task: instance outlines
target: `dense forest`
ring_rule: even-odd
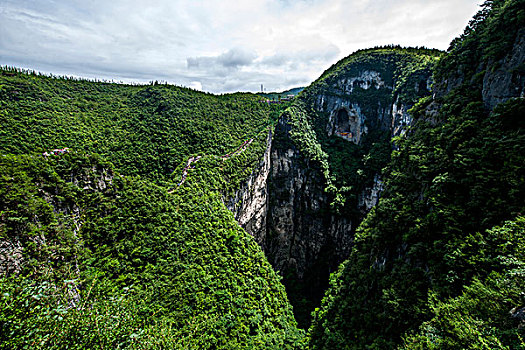
[[[447,52],[422,48],[382,47],[357,51],[332,66],[291,101],[268,103],[269,95],[238,93],[217,96],[167,84],[126,85],[50,76],[5,66],[0,71],[0,349],[525,349],[525,19],[525,0],[486,0],[460,37],[453,40]],[[286,182],[277,174],[290,170],[302,196],[313,204],[289,221],[324,215],[320,223],[336,222],[348,250],[327,251],[306,258],[315,263],[306,279],[281,268],[273,253],[292,250],[272,229],[284,221],[271,206],[287,205]],[[267,232],[263,240],[251,235],[225,203],[262,194]],[[376,187],[378,200],[369,209],[359,199]],[[341,265],[334,252],[346,252]],[[253,184],[253,179],[264,178],[267,183]],[[327,290],[311,291],[326,283]]]
[[[283,286],[256,243],[238,225],[222,202],[222,196],[237,187],[257,163],[265,147],[268,130],[282,107],[261,103],[261,98],[248,94],[215,96],[172,86],[131,86],[54,78],[3,68],[1,84],[2,122],[0,203],[1,207],[1,255],[2,269],[0,319],[0,347],[6,349],[29,348],[266,348],[295,347],[304,338],[296,326]],[[186,170],[187,159],[198,154],[199,160]],[[235,152],[249,137],[252,143]]]
[[[462,36],[454,41],[446,55],[435,66],[434,96],[421,99],[411,112],[415,119],[407,134],[394,140],[396,147],[386,171],[385,189],[378,204],[370,213],[358,229],[350,257],[331,278],[331,284],[310,328],[311,347],[315,349],[356,348],[465,349],[524,348],[523,307],[524,228],[525,190],[525,141],[524,126],[525,104],[518,91],[523,91],[523,50],[525,10],[524,1],[488,1],[472,20]],[[494,107],[490,89],[498,89],[490,84],[491,74],[510,75],[511,94]],[[500,90],[497,97],[503,97]]]
[[[33,72],[25,72],[5,66],[1,71],[0,100],[2,124],[0,152],[18,154],[42,153],[50,149],[67,147],[79,151],[98,154],[114,164],[119,171],[128,175],[140,175],[156,181],[166,180],[176,167],[190,154],[208,154],[223,155],[257,133],[276,119],[282,106],[261,103],[261,98],[255,95],[241,93],[217,96],[171,85],[153,84],[146,86],[136,86],[107,83],[95,83],[85,80],[47,77]]]

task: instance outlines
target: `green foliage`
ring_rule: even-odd
[[[284,348],[300,345],[302,337],[296,326],[283,286],[252,237],[239,227],[231,214],[223,204],[220,189],[224,188],[225,175],[235,167],[246,168],[260,157],[260,152],[225,159],[208,155],[197,163],[185,183],[170,194],[167,190],[138,177],[123,177],[95,158],[72,152],[59,156],[5,156],[0,159],[2,178],[0,238],[14,251],[21,246],[20,271],[5,276],[0,283],[3,300],[0,312],[0,345],[5,348],[134,348],[137,343],[142,348]]]
[[[42,76],[3,66],[0,70],[0,152],[16,154],[43,152],[51,149],[68,147],[74,150],[99,154],[113,163],[120,172],[129,175],[138,175],[159,181],[165,180],[178,165],[191,154],[210,154],[221,155],[226,153],[244,140],[254,135],[276,118],[283,106],[260,103],[261,98],[255,95],[240,93],[218,96],[169,85],[133,86]]]
[[[487,112],[481,98],[483,74],[498,68],[498,61],[508,53],[525,21],[524,0],[487,0],[460,38],[454,40],[446,56],[436,50],[384,47],[356,52],[328,69],[315,83],[301,92],[291,105],[260,103],[261,96],[242,94],[216,96],[168,85],[134,86],[49,77],[5,67],[0,72],[0,349],[46,348],[248,349],[305,348],[304,333],[298,330],[284,288],[255,241],[240,228],[221,200],[234,193],[258,164],[266,147],[267,131],[287,106],[281,120],[289,122],[291,142],[322,177],[332,213],[360,221],[361,213],[356,212],[357,196],[385,167],[386,189],[378,206],[372,210],[357,231],[352,255],[330,278],[330,286],[308,332],[311,349],[387,348],[428,349],[482,348],[525,349],[522,319],[513,316],[524,307],[524,243],[525,151],[524,99],[512,99]],[[391,153],[390,131],[371,127],[358,146],[326,133],[328,115],[315,105],[320,94],[345,99],[349,96],[335,87],[338,80],[358,76],[366,70],[379,72],[386,85],[366,90],[356,86],[347,102],[359,104],[364,115],[372,116],[396,103],[411,106],[416,122],[406,135],[395,139],[396,149]],[[298,283],[291,288],[301,314],[317,303],[302,294],[307,286]],[[434,68],[438,97],[418,99],[430,93],[421,82]],[[178,187],[189,156],[202,156]],[[74,150],[69,153],[45,157],[41,153],[66,146]],[[230,157],[220,158],[251,138],[250,146]],[[438,116],[426,114],[433,103],[441,106]]]
[[[1,262],[4,276],[0,282],[3,298],[0,313],[0,348],[26,348],[159,348],[239,349],[300,347],[303,336],[297,329],[283,286],[254,240],[241,229],[222,202],[222,196],[234,192],[258,164],[267,146],[268,125],[276,119],[282,106],[260,103],[258,97],[247,94],[215,96],[171,86],[130,86],[44,77],[5,68],[1,70],[2,152],[0,163],[0,243],[7,255]],[[202,156],[181,186],[177,186],[187,159],[192,154]],[[44,156],[40,153],[53,148],[66,146],[74,150],[64,154]],[[252,139],[248,147],[227,158],[220,158],[248,139]]]
[[[267,137],[283,106],[260,103],[260,97],[249,94],[215,96],[169,85],[131,86],[43,76],[6,67],[0,70],[0,118],[2,122],[0,149],[0,246],[3,250],[1,290],[3,297],[0,313],[0,348],[149,348],[153,349],[222,348],[297,348],[302,341],[302,333],[298,331],[284,289],[257,244],[239,226],[222,202],[222,197],[235,191],[258,164],[267,146]],[[187,172],[186,180],[178,186],[189,155],[202,156]],[[70,152],[43,157],[42,152],[69,146]],[[230,157],[220,158],[248,139],[250,144]]]
[[[442,52],[436,49],[418,48],[404,48],[400,46],[382,46],[369,49],[360,50],[353,53],[335,64],[327,70],[313,83],[305,90],[309,92],[319,84],[323,84],[328,85],[332,79],[347,76],[359,76],[361,72],[369,70],[383,72],[382,77],[388,86],[393,86],[397,79],[395,75],[396,68],[401,58],[401,66],[414,60],[425,65],[424,61],[430,60],[441,56]],[[411,63],[410,66],[414,69],[422,68],[418,65]]]
[[[504,127],[505,119],[496,115],[515,116],[516,100],[498,108],[491,118],[487,117],[482,107],[477,104],[469,104],[455,116],[450,116],[447,123],[433,127],[422,121],[412,129],[413,134],[399,143],[400,150],[395,152],[382,200],[361,225],[356,237],[356,245],[345,268],[337,277],[342,285],[336,284],[331,286],[323,303],[324,312],[319,312],[311,330],[314,348],[328,348],[340,345],[339,341],[349,342],[360,348],[378,341],[397,342],[397,338],[407,330],[416,327],[427,318],[430,311],[426,296],[428,288],[432,288],[439,296],[455,295],[474,278],[486,276],[495,268],[494,262],[487,261],[483,264],[469,263],[475,251],[459,250],[468,234],[491,227],[524,211],[525,179],[522,172],[525,150],[523,128],[509,130]],[[332,329],[339,339],[323,335],[326,329]],[[350,339],[344,334],[357,334],[361,336]],[[327,297],[334,293],[330,303]]]
[[[462,35],[452,41],[448,50],[449,54],[445,56],[436,70],[436,79],[445,83],[458,78],[463,79],[475,76],[479,69],[490,70],[497,67],[497,61],[501,59],[511,50],[518,33],[525,23],[525,3],[521,0],[486,0],[479,11],[468,24]],[[475,65],[471,63],[476,61],[481,65]]]
[[[507,262],[514,264],[523,259],[523,219],[517,219],[518,229],[512,224],[484,232],[507,220],[515,218],[525,211],[525,178],[522,171],[525,160],[525,140],[523,119],[524,99],[511,99],[488,112],[485,108],[482,99],[480,79],[470,67],[477,68],[487,57],[469,56],[472,45],[482,48],[487,38],[496,38],[500,30],[515,22],[509,19],[508,10],[519,17],[523,1],[494,2],[488,24],[484,22],[438,63],[436,84],[443,88],[443,79],[451,72],[459,72],[465,79],[449,93],[437,99],[424,98],[411,110],[416,121],[405,136],[396,139],[397,149],[393,151],[381,200],[358,228],[355,245],[350,257],[332,277],[331,285],[310,329],[310,344],[313,349],[353,348],[383,349],[398,346],[404,333],[406,348],[520,348],[523,344],[520,328],[508,315],[513,306],[522,306],[523,275],[509,276]],[[440,105],[439,115],[427,115],[431,103]],[[479,29],[489,24],[492,32]],[[515,37],[511,35],[507,41],[513,44]]]
[[[317,140],[316,134],[308,121],[307,116],[304,110],[304,105],[300,100],[284,112],[282,116],[291,127],[290,136],[291,139],[297,148],[304,153],[305,157],[312,161],[320,166],[322,173],[327,181],[330,179],[328,157]]]
[[[483,270],[496,269],[482,280],[476,278],[466,286],[459,296],[440,301],[435,293],[430,293],[429,305],[433,316],[431,320],[423,323],[418,333],[405,336],[403,349],[525,349],[525,332],[519,324],[524,321],[513,315],[525,304],[525,299],[522,292],[525,287],[525,217],[519,217],[514,221],[506,222],[504,226],[494,228],[483,234],[470,235],[455,253],[474,268],[484,267]]]

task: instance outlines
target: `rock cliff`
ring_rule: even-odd
[[[522,28],[518,33],[512,49],[506,56],[495,65],[496,69],[491,69],[486,72],[483,79],[483,86],[482,93],[484,104],[490,111],[498,104],[514,97],[518,97],[525,98],[525,69],[522,64],[525,60],[525,29]]]
[[[266,252],[276,269],[282,271],[293,271],[299,279],[303,279],[314,265],[319,264],[318,257],[324,252],[329,251],[335,256],[332,261],[323,262],[327,273],[337,266],[332,263],[339,256],[345,253],[350,247],[352,237],[345,234],[351,229],[351,222],[330,212],[329,208],[330,198],[324,190],[325,186],[325,181],[318,166],[305,157],[289,139],[290,126],[285,118],[281,118],[275,130],[276,137],[272,147],[271,157],[270,190],[267,247]]]
[[[326,132],[329,137],[334,135],[348,141],[358,144],[362,141],[363,135],[367,134],[369,127],[376,129],[385,130],[389,128],[390,115],[389,110],[391,106],[388,100],[383,97],[391,95],[393,87],[388,85],[382,78],[380,72],[367,70],[356,76],[342,76],[331,84],[331,88],[320,91],[316,97],[314,107],[317,112],[328,114],[328,120],[326,124]],[[368,95],[375,95],[374,107],[367,110],[367,106],[363,106],[364,101],[360,98],[363,94]]]
[[[412,121],[408,111],[418,97],[428,95],[431,83],[431,59],[414,69],[418,59],[414,53],[407,55],[414,61],[410,73],[402,73],[405,54],[394,50],[372,51],[355,60],[351,59],[335,74],[330,74],[306,89],[294,105],[303,117],[296,116],[291,112],[281,115],[273,135],[269,135],[266,150],[259,165],[233,197],[224,201],[242,227],[255,237],[273,266],[282,276],[299,323],[305,324],[313,307],[318,303],[328,283],[328,277],[350,253],[353,242],[355,228],[370,209],[377,204],[383,188],[380,171],[387,163],[391,147],[390,138],[401,134]],[[325,166],[315,155],[326,151],[328,162]],[[305,122],[310,125],[302,130]]]
[[[435,67],[433,96],[421,100],[404,122],[412,124],[393,156],[383,180],[386,188],[379,203],[360,226],[349,258],[333,276],[322,306],[314,315],[314,321],[309,333],[311,349],[425,348],[431,344],[435,347],[467,348],[475,342],[479,348],[494,341],[489,347],[511,347],[518,343],[520,328],[518,313],[523,303],[522,297],[514,293],[510,277],[495,288],[496,292],[487,299],[487,289],[492,276],[513,275],[499,263],[509,251],[502,247],[518,247],[521,233],[513,244],[513,236],[507,228],[501,241],[490,243],[490,237],[505,220],[513,220],[523,212],[523,178],[518,174],[523,172],[524,57],[523,1],[487,1],[460,37],[454,40],[448,53],[442,56]],[[401,98],[391,111],[394,115],[409,104]],[[422,79],[421,85],[405,84],[406,88],[424,88]],[[368,194],[376,191],[365,192],[359,202],[364,204]],[[461,326],[468,332],[456,332]],[[490,323],[490,333],[485,331]]]
[[[270,157],[272,146],[272,132],[269,130],[266,143],[266,149],[263,156],[260,161],[258,166],[236,192],[234,196],[222,199],[226,206],[234,215],[240,226],[244,228],[248,233],[252,235],[260,246],[265,250],[266,226],[268,207],[268,179],[271,164]]]

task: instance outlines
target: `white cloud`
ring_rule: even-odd
[[[384,44],[395,44],[432,47],[446,49],[450,41],[457,36],[477,9],[476,3],[471,0],[442,0],[438,2],[426,0],[266,0],[251,1],[225,0],[203,0],[187,1],[159,0],[152,2],[137,0],[94,0],[90,1],[76,0],[37,1],[29,0],[0,0],[0,64],[25,67],[52,73],[130,81],[164,80],[175,84],[189,86],[199,81],[203,90],[215,92],[242,90],[259,91],[261,82],[270,90],[284,89],[313,81],[332,64],[356,50]]]
[[[202,86],[201,82],[197,81],[194,81],[190,82],[189,86],[187,87],[189,87],[196,90],[202,91]]]

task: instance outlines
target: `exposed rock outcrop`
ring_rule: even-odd
[[[521,29],[518,34],[511,52],[503,59],[495,65],[496,69],[489,69],[485,74],[483,80],[483,85],[482,94],[484,103],[487,109],[491,110],[498,104],[506,101],[511,98],[518,97],[525,98],[525,69],[522,64],[525,60],[525,29]]]
[[[368,70],[364,70],[359,76],[355,76],[341,79],[334,84],[334,88],[340,90],[345,94],[351,94],[356,87],[366,90],[373,88],[378,89],[386,86],[385,82],[382,78],[380,73],[376,71]]]
[[[259,244],[264,249],[266,233],[266,222],[268,207],[268,176],[270,172],[270,156],[272,144],[272,131],[268,132],[265,152],[258,166],[243,184],[240,189],[236,191],[235,195],[229,198],[225,198],[224,201],[227,207],[234,215],[240,226],[244,228],[248,233],[252,235]]]
[[[274,267],[282,272],[292,272],[300,279],[306,276],[313,276],[308,272],[313,269],[322,269],[325,275],[334,270],[341,258],[345,256],[350,248],[353,237],[347,233],[351,231],[352,224],[349,220],[331,213],[329,209],[330,200],[324,191],[325,181],[318,166],[305,158],[289,139],[290,127],[285,118],[281,118],[275,132],[276,136],[271,155],[270,192],[268,223],[268,235],[266,245],[266,253]],[[326,260],[318,258],[325,252],[330,252]]]
[[[335,135],[352,142],[356,144],[359,144],[362,135],[367,133],[368,129],[365,124],[366,117],[364,115],[361,111],[359,104],[351,104],[340,101],[335,103],[333,108],[330,113],[329,120],[326,129],[328,136]]]
[[[7,239],[0,239],[0,275],[6,275],[13,274],[17,275],[21,271],[23,263],[23,248],[19,240],[10,241]]]
[[[366,112],[361,100],[358,95],[364,91],[371,89],[384,91],[384,96],[390,96],[392,92],[393,87],[386,84],[382,78],[380,73],[375,71],[363,71],[360,76],[346,77],[342,77],[335,82],[329,90],[324,91],[317,96],[314,108],[319,112],[327,113],[329,117],[326,129],[328,136],[336,135],[348,141],[358,144],[361,142],[363,135],[367,133],[369,127],[383,130],[387,130],[390,126],[390,115],[391,105],[386,101],[374,101],[374,107]]]
[[[347,78],[342,77],[331,87],[329,91],[325,91],[317,96],[315,103],[315,109],[319,112],[328,113],[328,122],[326,126],[326,132],[328,136],[335,135],[358,145],[369,129],[382,130],[390,130],[392,136],[398,136],[403,134],[405,129],[413,122],[408,110],[412,107],[414,101],[401,98],[399,94],[394,91],[394,87],[385,83],[379,72],[371,71],[365,71],[359,76]],[[432,84],[431,74],[429,70],[415,81],[413,88],[416,94],[423,96],[429,94]],[[372,102],[375,107],[363,106],[362,95],[359,95],[372,88],[377,91],[371,97],[376,99]]]
[[[392,105],[391,114],[391,136],[398,136],[403,135],[406,130],[406,128],[412,124],[412,118],[408,111],[409,107],[400,101],[398,96],[395,101]]]
[[[358,198],[358,204],[360,211],[364,214],[368,213],[378,202],[380,197],[381,192],[383,189],[383,183],[380,176],[376,175],[374,178],[373,186],[365,188],[359,195]]]
[[[495,62],[492,60],[481,62],[476,67],[476,73],[481,74],[483,78],[481,94],[486,109],[490,111],[498,104],[506,101],[512,98],[525,98],[525,70],[522,63],[525,59],[525,28],[518,31],[512,48],[505,57]],[[460,71],[452,71],[445,79],[436,86],[433,92],[434,100],[442,97],[464,84],[471,84],[471,81],[465,81],[464,73]],[[432,111],[427,111],[427,116],[440,108],[440,104],[432,107]]]

